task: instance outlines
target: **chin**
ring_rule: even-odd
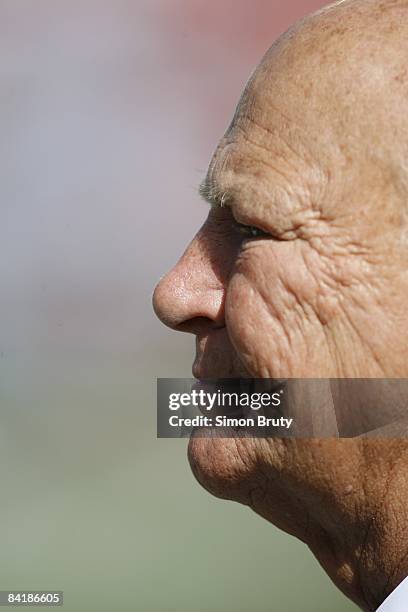
[[[208,431],[198,431],[193,433],[190,439],[188,449],[188,457],[191,468],[196,479],[207,491],[218,498],[234,500],[246,504],[250,501],[249,497],[256,474],[256,450],[257,440],[253,438],[221,437],[219,433]]]

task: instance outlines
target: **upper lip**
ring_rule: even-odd
[[[215,371],[211,369],[203,367],[198,363],[194,363],[192,372],[195,379],[204,381],[209,380],[217,382],[239,379],[243,381],[247,379],[253,391],[262,392],[273,392],[285,386],[288,379],[280,378],[275,378],[267,379],[249,376],[251,374],[228,370],[224,372],[220,371]],[[255,386],[258,380],[259,387]]]
[[[243,371],[243,367],[239,368],[239,361],[229,338],[226,327],[211,330],[208,334],[197,334],[196,339],[196,357],[192,369],[193,376],[198,379],[239,378]]]

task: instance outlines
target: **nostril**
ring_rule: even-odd
[[[153,293],[153,308],[158,318],[167,326],[176,330],[196,334],[213,327],[221,327],[225,326],[224,315],[224,288],[219,282],[215,282],[210,269],[197,267],[192,270],[191,261],[188,266],[179,264],[159,281]]]
[[[206,317],[196,316],[198,317],[193,317],[178,324],[176,328],[178,331],[200,335],[206,332],[211,328],[219,328],[224,327],[224,324],[219,324]]]
[[[180,296],[175,297],[175,293],[168,288],[161,280],[154,291],[152,299],[153,310],[159,319],[167,326],[178,331],[196,334],[208,329],[211,325],[217,327],[221,325],[199,312],[200,309],[195,310],[192,308],[188,307],[188,300],[186,295],[179,301]]]

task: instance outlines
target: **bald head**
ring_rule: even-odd
[[[261,97],[266,105],[282,102],[290,108],[290,118],[296,123],[325,129],[324,133],[314,134],[321,144],[335,140],[340,145],[348,145],[356,138],[372,148],[378,146],[382,149],[394,141],[384,143],[378,130],[385,131],[393,140],[401,126],[402,115],[408,103],[408,75],[406,64],[408,49],[408,4],[392,0],[380,2],[375,0],[347,0],[322,10],[298,23],[278,40],[266,54],[253,76],[238,108],[238,113],[245,113],[256,99],[263,107]]]

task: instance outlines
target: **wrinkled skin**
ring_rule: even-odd
[[[197,357],[192,371],[197,378],[258,377],[408,377],[407,343],[408,253],[407,227],[408,163],[408,2],[359,0],[334,5],[300,22],[273,45],[252,76],[242,96],[232,122],[214,154],[207,176],[205,194],[214,204],[206,222],[174,269],[163,278],[155,291],[154,304],[158,316],[170,327],[197,335]],[[403,439],[228,439],[192,437],[188,454],[195,477],[214,495],[248,504],[259,514],[308,545],[337,586],[364,610],[374,610],[408,573],[408,443]],[[261,229],[255,237],[238,231],[237,223]]]

